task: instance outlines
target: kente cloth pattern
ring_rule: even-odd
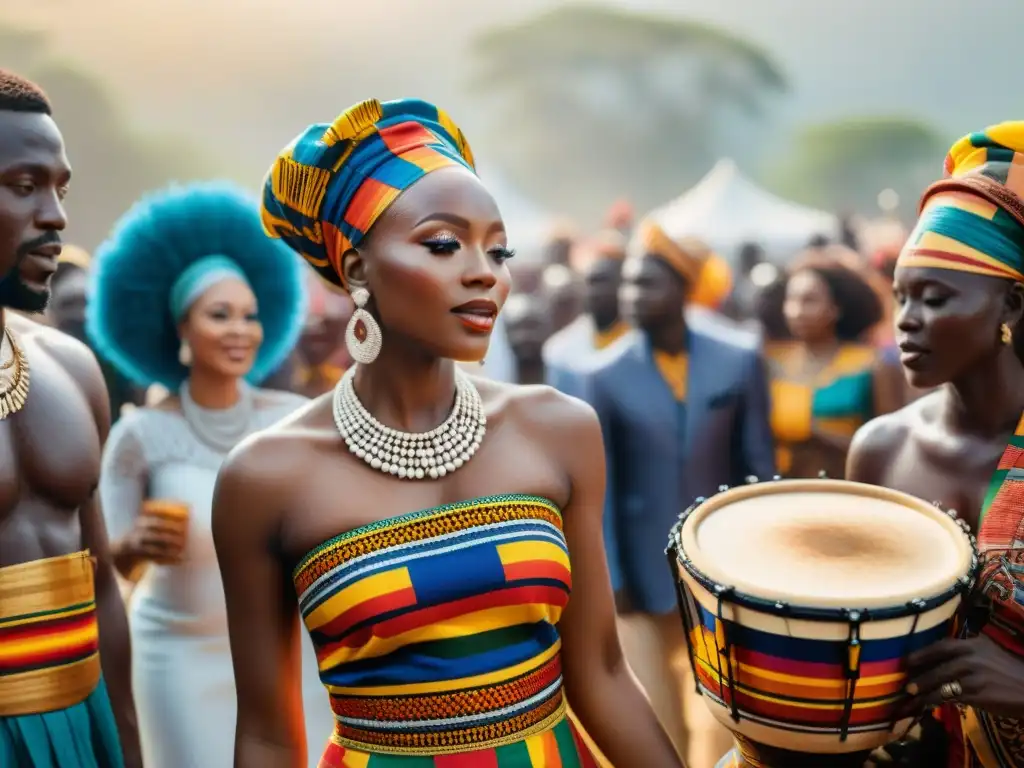
[[[952,146],[944,162],[945,178],[931,185],[922,196],[920,219],[898,259],[898,265],[945,268],[1020,280],[1024,277],[1024,121],[1003,123],[963,137]]]
[[[570,597],[570,565],[559,509],[548,500],[534,496],[508,495],[471,500],[384,520],[333,538],[308,554],[295,569],[294,582],[301,614],[316,649],[322,682],[327,688],[336,720],[335,732],[320,764],[322,768],[440,767],[570,768],[596,765],[565,713],[557,623]]]
[[[788,378],[785,372],[799,345],[788,342],[769,345],[767,353],[775,369],[770,383],[771,403],[771,426],[777,443],[776,462],[780,473],[787,474],[792,468],[792,445],[810,439],[813,424],[827,432],[850,437],[874,415],[874,370],[879,352],[869,345],[843,344],[833,359],[812,382],[798,381]]]
[[[1024,416],[1022,416],[991,479],[981,513],[978,544],[983,563],[978,590],[990,603],[989,619],[982,631],[1006,650],[1024,661]],[[1024,768],[1024,721],[1015,718],[995,717],[975,709],[948,707],[943,720],[959,729],[965,737],[963,745],[966,756],[957,755],[956,768]],[[952,760],[948,768],[955,768]]]
[[[862,640],[855,654],[848,642],[787,636],[723,621],[698,604],[696,621],[689,638],[696,679],[702,694],[730,709],[734,700],[740,718],[795,734],[840,731],[850,693],[847,667],[858,671],[848,726],[849,733],[889,732],[906,683],[904,660],[908,654],[950,635],[951,620],[911,636]],[[728,634],[728,656],[724,651]]]
[[[282,151],[271,168],[264,185],[261,215],[266,234],[284,241],[310,263],[322,278],[344,288],[341,259],[346,252],[359,246],[375,222],[403,191],[432,171],[456,165],[474,171],[474,156],[461,130],[442,109],[421,100],[405,99],[385,102],[369,99],[346,110],[331,124],[313,124]]]
[[[123,762],[118,735],[100,668],[93,568],[88,551],[0,568],[0,765],[24,768],[120,768]]]

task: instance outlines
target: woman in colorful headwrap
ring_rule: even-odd
[[[912,386],[939,388],[892,414],[870,422],[858,432],[850,449],[848,478],[895,488],[954,508],[977,536],[982,559],[977,596],[987,608],[984,626],[968,626],[967,639],[945,640],[912,656],[907,712],[920,712],[943,704],[940,717],[950,732],[948,761],[927,762],[952,768],[1021,768],[1024,763],[1024,508],[1021,492],[1024,462],[1024,198],[1024,122],[1010,122],[965,137],[954,144],[946,158],[946,177],[929,187],[922,198],[920,219],[899,257],[893,282],[898,308],[896,327],[903,369]]]
[[[368,101],[351,108],[332,123],[308,127],[275,161],[264,186],[263,219],[267,229],[302,254],[321,275],[349,291],[358,308],[346,332],[347,345],[355,361],[334,392],[317,399],[297,417],[261,434],[235,453],[220,475],[214,513],[214,536],[225,583],[239,700],[236,767],[291,768],[301,755],[301,739],[280,704],[295,697],[296,613],[300,615],[318,650],[320,671],[337,722],[320,767],[487,766],[511,768],[592,766],[594,760],[566,715],[566,696],[601,749],[619,766],[680,766],[678,759],[621,656],[601,533],[604,468],[599,424],[585,405],[545,387],[522,387],[473,378],[455,364],[484,358],[495,319],[509,292],[509,246],[494,200],[475,176],[472,154],[462,133],[446,114],[424,101]]]
[[[882,302],[875,287],[855,268],[860,258],[840,245],[808,251],[796,260],[787,273],[784,292],[775,293],[778,303],[772,310],[782,317],[791,339],[766,343],[766,354],[771,382],[772,426],[776,442],[777,471],[789,477],[816,477],[822,470],[832,477],[843,477],[848,446],[855,431],[873,417],[897,409],[902,403],[893,368],[884,365],[880,353],[868,336],[883,316]]]
[[[173,394],[155,406],[132,410],[113,427],[105,450],[99,491],[118,568],[128,577],[145,570],[132,596],[129,614],[133,653],[133,682],[146,768],[222,768],[231,764],[234,740],[235,696],[224,598],[210,527],[214,480],[225,455],[246,437],[295,411],[306,399],[288,393],[258,390],[245,381],[259,382],[285,358],[299,336],[305,305],[301,264],[288,249],[263,234],[256,202],[233,188],[217,183],[174,188],[145,198],[127,213],[95,256],[93,294],[87,310],[87,330],[99,352],[139,386],[158,384]],[[316,695],[315,665],[311,648],[307,649],[308,691]]]

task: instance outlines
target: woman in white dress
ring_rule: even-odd
[[[112,430],[105,451],[99,492],[119,569],[127,577],[143,573],[129,604],[133,660],[133,683],[146,768],[224,768],[233,764],[236,697],[222,585],[210,529],[211,503],[217,473],[227,453],[249,435],[280,420],[302,406],[306,400],[294,394],[257,389],[245,381],[258,382],[283,361],[299,337],[305,306],[301,267],[292,252],[264,235],[254,202],[233,188],[216,183],[174,188],[136,203],[96,254],[87,328],[97,350],[127,376],[142,386],[159,385],[171,393],[158,404],[126,413]],[[333,728],[310,645],[303,657],[310,751],[316,755]]]

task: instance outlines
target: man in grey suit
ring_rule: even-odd
[[[633,630],[623,636],[628,661],[647,691],[663,723],[683,752],[686,740],[677,662],[685,647],[673,582],[664,558],[667,534],[677,517],[696,497],[713,495],[720,486],[742,483],[747,476],[771,477],[774,472],[773,441],[769,423],[769,397],[763,364],[754,337],[709,320],[687,323],[682,307],[700,277],[707,249],[695,241],[672,237],[650,217],[640,226],[639,237],[624,264],[620,297],[622,314],[638,329],[595,357],[586,376],[583,392],[601,419],[607,455],[608,481],[605,520],[607,556],[623,622]],[[711,750],[722,750],[706,764],[713,764],[730,743],[720,736]]]

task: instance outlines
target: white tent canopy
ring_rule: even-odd
[[[839,230],[839,222],[834,215],[796,204],[766,191],[744,176],[731,159],[723,159],[699,182],[684,194],[656,211],[655,218],[671,237],[692,236],[701,240],[727,260],[734,261],[742,245],[753,241],[763,248],[768,259],[777,263],[786,263],[816,235],[834,238]]]

